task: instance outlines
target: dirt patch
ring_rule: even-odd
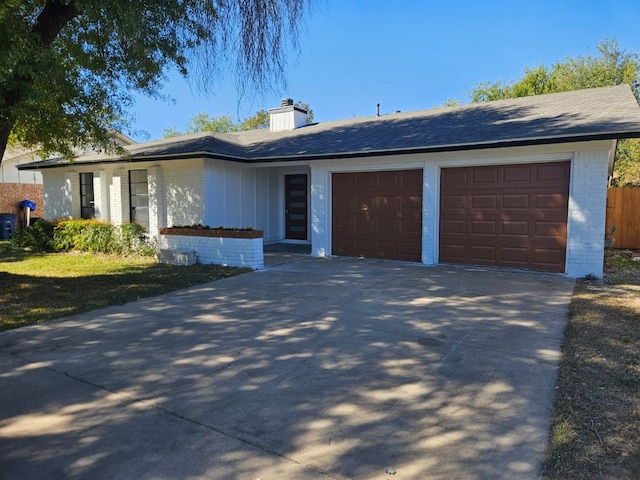
[[[640,479],[640,262],[633,261],[634,252],[615,252],[607,252],[604,283],[585,280],[578,280],[574,294],[563,346],[553,424],[544,479]]]

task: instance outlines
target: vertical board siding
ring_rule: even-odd
[[[616,230],[613,236],[615,237],[614,248],[635,249],[640,249],[640,188],[617,188],[609,188],[607,192],[607,208],[606,229],[607,235],[611,231],[611,227],[615,226]]]

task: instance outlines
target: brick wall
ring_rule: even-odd
[[[193,251],[197,252],[198,263],[207,264],[216,264],[237,267],[247,267],[255,269],[264,269],[263,238],[245,239],[218,237],[208,237],[177,235],[159,235],[158,237],[158,248],[182,251]]]
[[[22,200],[30,200],[36,203],[37,209],[30,213],[32,217],[44,218],[44,196],[42,184],[0,183],[0,213],[7,213],[16,214],[18,220],[17,228],[20,229],[23,227],[23,212],[19,205]]]
[[[567,250],[567,258],[566,273],[573,277],[582,277],[586,275],[593,275],[601,279],[603,272],[603,263],[606,205],[608,154],[605,150],[591,152],[576,152],[572,165],[568,221]]]

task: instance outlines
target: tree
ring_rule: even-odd
[[[189,134],[209,131],[221,133],[226,133],[236,131],[239,129],[237,124],[231,115],[223,115],[216,117],[210,116],[205,113],[201,112],[192,116],[189,120],[185,132],[180,132],[174,127],[164,128],[164,138],[177,136],[185,134]]]
[[[556,63],[549,67],[543,65],[532,69],[525,69],[524,75],[518,80],[507,83],[500,82],[480,84],[470,92],[471,102],[478,102],[598,87],[626,84],[630,85],[636,97],[640,102],[640,55],[622,51],[616,41],[604,39],[597,47],[600,55],[574,58],[568,57],[562,62]],[[640,185],[640,139],[623,139],[618,142],[612,185],[621,186]]]
[[[267,110],[261,109],[252,116],[245,119],[241,122],[239,126],[239,130],[267,129],[270,125],[270,116]]]
[[[38,146],[43,154],[56,152],[73,158],[73,147],[93,146],[113,151],[112,131],[127,127],[129,111],[135,92],[157,97],[168,69],[175,68],[184,76],[192,75],[197,88],[210,91],[230,58],[240,91],[264,89],[272,79],[281,80],[289,45],[297,48],[298,28],[311,0],[244,0],[221,2],[210,0],[165,0],[161,2],[97,0],[4,0],[0,8],[0,159],[10,138],[27,146]]]
[[[497,82],[493,83],[486,82],[480,84],[469,93],[473,102],[477,102],[495,100],[598,87],[622,84],[629,84],[637,98],[640,100],[640,56],[622,51],[616,41],[604,39],[597,47],[600,56],[579,56],[575,58],[567,57],[565,61],[556,63],[549,67],[544,65],[531,69],[525,69],[524,75],[516,81],[508,83]]]
[[[246,130],[263,129],[268,129],[270,125],[270,117],[268,111],[261,109],[252,116],[248,117],[241,121],[235,121],[232,116],[226,114],[217,117],[201,112],[194,115],[189,119],[185,132],[181,132],[175,127],[165,128],[163,132],[164,138],[173,137],[185,134],[196,133],[208,131],[222,133]],[[313,123],[313,112],[307,103],[296,102],[294,106],[307,110],[307,124]]]

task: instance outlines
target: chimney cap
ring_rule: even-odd
[[[281,106],[293,106],[294,104],[293,99],[289,98],[283,98],[281,102]]]

